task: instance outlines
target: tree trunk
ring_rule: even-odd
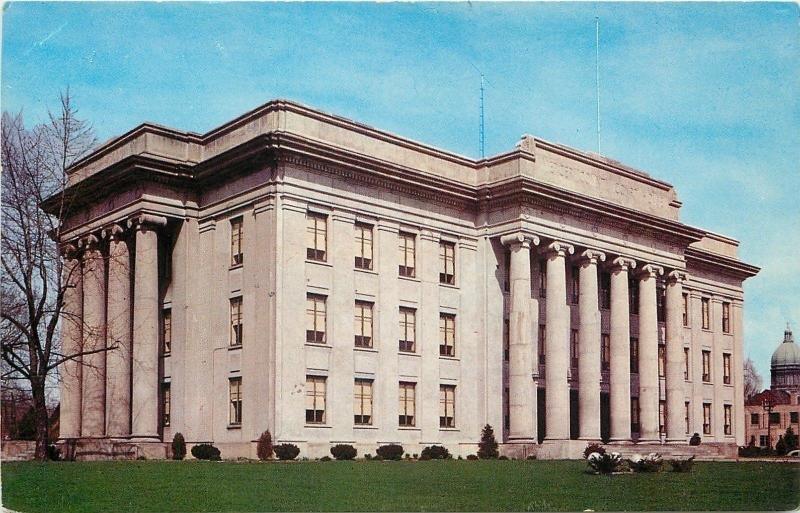
[[[49,444],[49,419],[46,404],[44,379],[31,379],[32,388],[33,406],[35,410],[36,434],[35,459],[41,461],[45,461],[48,459],[47,448]]]

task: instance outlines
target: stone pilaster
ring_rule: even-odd
[[[83,344],[82,336],[83,312],[83,284],[81,263],[79,257],[75,253],[75,248],[70,246],[65,253],[62,275],[62,279],[65,287],[64,294],[64,302],[61,313],[62,321],[61,329],[62,333],[62,353],[66,356],[75,355],[82,352]],[[61,390],[59,430],[61,439],[78,438],[81,434],[81,395],[82,357],[78,356],[63,363],[60,370],[61,376]]]
[[[136,238],[135,255],[133,317],[133,353],[132,376],[133,387],[132,402],[132,436],[136,438],[155,439],[159,437],[159,387],[158,364],[159,342],[158,246],[157,227],[166,225],[166,218],[149,215],[142,215],[128,221],[129,227],[135,227]]]
[[[612,442],[629,442],[631,438],[630,415],[630,329],[628,275],[629,270],[635,268],[636,262],[631,259],[623,257],[617,257],[612,261],[611,288],[610,354],[610,438]]]
[[[532,376],[534,347],[532,335],[531,302],[531,265],[530,250],[531,242],[538,245],[539,239],[521,234],[504,236],[500,241],[510,249],[510,295],[511,299],[509,319],[509,392],[510,410],[509,441],[535,443],[537,434],[536,425],[536,392]]]
[[[643,266],[639,275],[639,395],[640,417],[640,442],[655,442],[659,440],[659,388],[658,353],[657,288],[657,277],[664,273],[662,268],[648,264]]]
[[[91,234],[85,240],[83,285],[84,307],[83,316],[84,322],[83,329],[84,351],[90,354],[83,355],[82,382],[82,394],[81,437],[102,437],[105,433],[105,393],[106,357],[105,353],[106,341],[106,312],[105,305],[106,289],[104,256],[101,251],[99,238]]]
[[[570,393],[568,380],[569,364],[569,344],[570,312],[566,302],[566,257],[574,252],[573,246],[556,241],[546,247],[547,261],[546,334],[546,367],[545,371],[546,395],[546,440],[568,440],[570,436]]]
[[[131,391],[130,387],[131,367],[131,324],[130,320],[131,308],[131,270],[129,248],[121,227],[116,225],[104,231],[104,236],[109,237],[107,320],[107,336],[109,349],[106,354],[107,373],[106,378],[107,397],[106,420],[106,436],[121,438],[130,436],[130,405]]]
[[[600,401],[601,355],[600,347],[601,333],[601,324],[598,300],[598,263],[606,260],[605,253],[589,249],[583,252],[580,259],[579,322],[579,354],[578,367],[579,389],[579,439],[594,441],[600,440]]]
[[[666,387],[666,439],[668,443],[686,443],[684,414],[685,410],[684,397],[684,380],[683,325],[682,317],[683,311],[683,294],[682,284],[685,279],[684,273],[676,270],[668,274],[666,289]]]

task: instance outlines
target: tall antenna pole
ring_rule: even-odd
[[[485,143],[484,110],[484,76],[482,72],[480,75],[481,80],[480,89],[480,132],[479,136],[480,150],[481,159],[485,158]]]
[[[596,16],[596,105],[597,109],[596,113],[597,133],[597,153],[600,154],[601,152],[600,138],[601,134],[600,107],[600,85],[599,62],[599,46],[600,42],[599,23],[599,16]]]

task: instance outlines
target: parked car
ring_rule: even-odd
[[[800,458],[800,449],[795,449],[797,450],[793,450],[787,453],[787,457],[789,457]]]

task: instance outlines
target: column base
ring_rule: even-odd
[[[162,440],[158,434],[135,434],[130,436],[130,438],[126,441],[135,442],[159,442]]]
[[[678,439],[672,438],[667,438],[665,443],[668,445],[687,445],[688,447],[688,441],[684,438],[676,438]]]
[[[579,436],[578,440],[589,443],[593,443],[602,444],[602,440],[600,436],[598,435],[596,436]]]
[[[629,438],[624,438],[610,439],[609,444],[610,445],[620,445],[633,444],[634,442],[632,438],[633,437]]]
[[[640,437],[637,442],[639,444],[661,445],[661,439],[659,438],[642,438]]]
[[[509,437],[506,443],[509,444],[538,444],[537,438],[533,437]]]

